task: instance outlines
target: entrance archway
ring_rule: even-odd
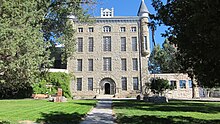
[[[112,95],[116,93],[116,86],[114,80],[113,80],[110,78],[105,78],[101,80],[100,83],[101,90],[101,94]]]
[[[110,84],[109,83],[105,83],[105,94],[110,94]]]

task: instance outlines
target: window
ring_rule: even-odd
[[[137,51],[137,37],[132,37],[132,51]]]
[[[77,78],[77,91],[82,91],[82,78]]]
[[[88,47],[89,51],[88,49],[89,52],[93,52],[94,44],[93,37],[89,37],[89,49]]]
[[[93,91],[93,78],[88,78],[88,89],[89,91]]]
[[[193,86],[192,82],[193,84],[192,80],[188,80],[189,86],[189,88],[192,88],[192,84]]]
[[[111,37],[109,36],[104,36],[103,39],[103,51],[111,51]]]
[[[138,70],[138,62],[137,58],[133,58],[132,60],[133,64],[133,70],[136,71]]]
[[[121,37],[121,51],[126,51],[126,37]]]
[[[78,32],[83,32],[83,28],[78,28]]]
[[[77,59],[77,71],[82,71],[82,59]]]
[[[120,27],[120,32],[125,32],[126,30],[126,28],[124,27]]]
[[[121,68],[124,72],[125,71],[127,70],[126,63],[126,59],[121,59]]]
[[[89,27],[88,32],[94,32],[94,28],[93,27]]]
[[[138,90],[139,89],[138,86],[138,77],[133,77],[133,90]]]
[[[185,80],[181,80],[179,81],[180,85],[179,83],[181,89],[184,88],[186,88],[186,81]]]
[[[131,27],[131,32],[136,32],[136,27]]]
[[[78,38],[78,52],[83,52],[83,38]]]
[[[170,86],[174,89],[176,89],[177,88],[176,81],[172,80],[170,82]]]
[[[111,27],[109,26],[104,26],[103,28],[103,32],[111,32]]]
[[[126,77],[122,77],[121,79],[122,85],[122,90],[127,90],[127,78]]]
[[[93,71],[93,59],[88,59],[88,71]]]
[[[144,36],[145,48],[147,50],[148,50],[147,41],[147,36]]]
[[[109,57],[103,58],[104,61],[103,62],[103,70],[106,71],[111,71],[111,58]]]

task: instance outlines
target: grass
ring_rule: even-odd
[[[11,124],[16,124],[20,121],[28,120],[41,123],[42,122],[49,124],[75,124],[79,123],[88,111],[96,104],[96,100],[74,100],[62,103],[57,103],[49,102],[45,100],[0,100],[0,124],[8,122]]]
[[[116,114],[118,123],[135,124],[220,124],[220,102],[215,102],[183,101],[170,101],[169,103],[157,104],[149,103],[145,102],[131,101],[114,101],[113,104],[114,111]]]

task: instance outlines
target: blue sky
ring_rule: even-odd
[[[117,16],[136,16],[141,2],[141,0],[97,0],[98,2],[98,4],[97,4],[92,12],[93,15],[96,16],[100,16],[100,8],[109,8],[109,9],[113,7],[114,9],[114,15]],[[156,44],[161,44],[163,43],[165,38],[161,36],[161,32],[162,34],[166,28],[163,26],[159,26],[161,27],[157,27],[157,29],[155,33],[155,38]],[[145,0],[145,3],[148,8],[149,12],[154,14],[155,12],[155,11],[151,4],[151,0]],[[150,38],[151,47],[152,49],[152,41]],[[151,36],[150,37],[151,39]]]

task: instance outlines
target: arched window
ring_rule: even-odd
[[[111,32],[111,27],[109,26],[104,26],[103,28],[103,32]]]

